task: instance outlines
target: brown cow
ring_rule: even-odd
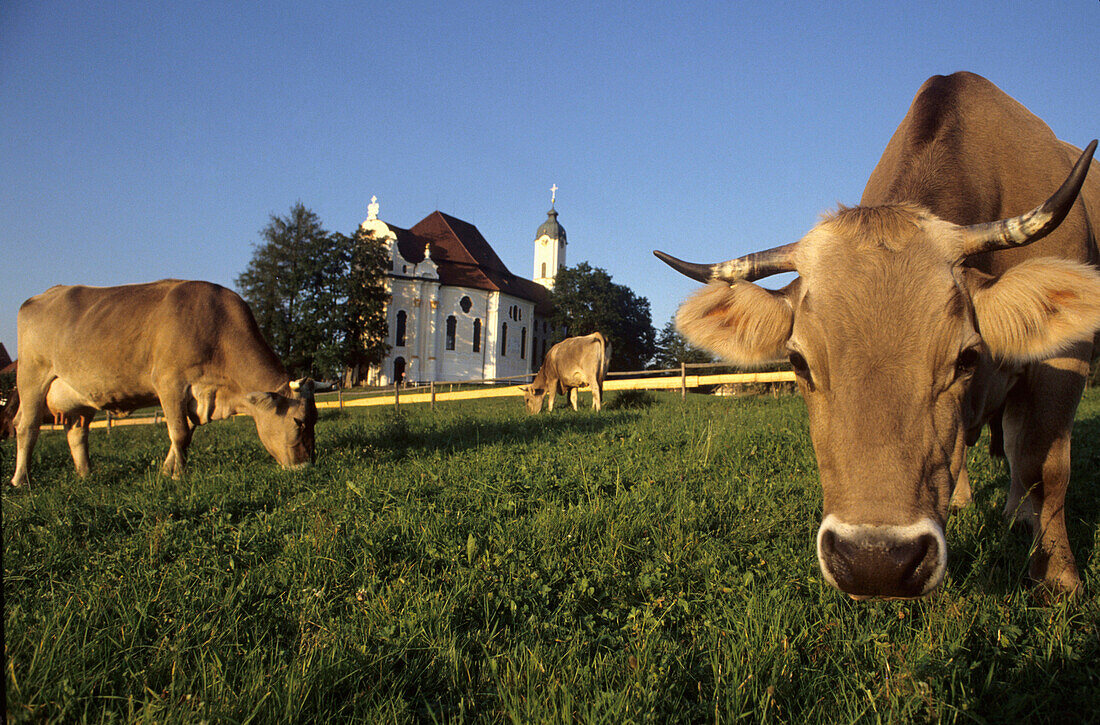
[[[659,255],[683,273],[711,284],[682,306],[676,322],[689,341],[743,363],[789,358],[806,401],[823,492],[823,518],[817,538],[819,564],[827,581],[853,596],[919,597],[936,590],[946,571],[945,525],[951,505],[969,501],[964,451],[992,415],[1001,419],[1012,484],[1005,516],[1027,520],[1034,532],[1031,577],[1058,591],[1075,591],[1081,584],[1066,534],[1063,506],[1070,470],[1070,430],[1100,326],[1100,252],[1100,169],[1084,183],[1096,141],[1077,159],[1078,150],[1058,140],[1044,123],[988,81],[970,73],[930,78],[921,88],[871,176],[859,207],[839,209],[795,243],[715,265],[695,265]],[[751,282],[784,270],[800,276],[783,290],[769,291]],[[1031,209],[1064,178],[1065,182],[1046,203]]]
[[[79,476],[89,471],[87,422],[97,409],[120,413],[159,403],[163,410],[172,446],[162,468],[166,475],[181,475],[194,426],[242,412],[253,416],[262,444],[283,467],[292,467],[311,462],[314,456],[314,425],[317,417],[312,380],[291,381],[261,334],[246,303],[235,292],[207,282],[166,280],[151,283],[113,287],[56,286],[22,304],[18,316],[18,357],[17,387],[21,401],[17,417],[17,460],[12,485],[28,483],[28,463],[45,414],[63,414],[69,445]]]
[[[567,338],[551,347],[547,353],[540,369],[529,386],[520,386],[524,392],[526,409],[531,414],[538,413],[542,408],[544,396],[549,395],[548,410],[553,411],[556,396],[559,391],[568,396],[574,410],[578,410],[579,387],[589,385],[593,394],[593,406],[596,411],[602,410],[602,387],[610,360],[611,348],[600,331],[584,336]]]

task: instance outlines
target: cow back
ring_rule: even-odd
[[[933,76],[921,87],[870,177],[860,205],[873,206],[903,202],[917,203],[944,219],[963,226],[1021,215],[1045,200],[1062,183],[1081,151],[1059,139],[1043,121],[987,80],[972,73],[959,72],[949,76]],[[1100,234],[1100,165],[1095,160],[1078,201],[1060,227],[1045,238],[1027,247],[976,255],[967,261],[968,265],[996,275],[1028,258],[1047,256],[1094,262],[1098,260],[1096,239]]]
[[[241,390],[275,390],[287,382],[286,372],[262,337],[247,305],[232,291],[208,282],[164,280],[158,282],[114,287],[56,286],[24,303],[19,314],[19,357],[68,381],[102,407],[125,407],[143,403],[153,391],[154,379],[170,375],[187,384],[200,382]]]

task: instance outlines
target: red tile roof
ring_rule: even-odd
[[[536,314],[547,316],[550,311],[548,291],[540,285],[511,273],[479,231],[474,225],[436,210],[407,231],[390,225],[396,234],[399,251],[406,260],[415,263],[423,261],[425,245],[430,246],[431,260],[437,265],[441,284],[466,287],[501,292],[536,303]]]

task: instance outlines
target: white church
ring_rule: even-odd
[[[362,228],[387,247],[392,261],[387,287],[391,295],[387,310],[390,350],[380,365],[368,369],[365,381],[371,385],[392,385],[395,381],[409,383],[468,381],[518,376],[537,371],[547,350],[550,335],[548,294],[558,270],[566,264],[566,233],[557,220],[554,195],[548,217],[537,230],[534,242],[534,282],[511,273],[474,225],[436,210],[407,230],[379,219],[377,197],[372,197]]]

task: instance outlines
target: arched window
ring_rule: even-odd
[[[481,344],[481,323],[480,319],[475,319],[473,325],[473,352],[479,352]]]
[[[398,311],[396,318],[395,346],[402,347],[406,345],[406,336],[407,314],[404,310]]]
[[[399,357],[394,360],[394,369],[393,380],[395,383],[399,383],[403,382],[405,373],[406,363],[405,359],[403,357]]]
[[[500,354],[502,357],[506,356],[507,344],[507,323],[503,323],[502,328],[501,335],[501,339]]]
[[[446,321],[446,350],[455,350],[456,334],[457,321],[455,315],[450,315]]]
[[[544,261],[541,265],[541,274],[540,276],[544,278],[546,277],[546,264]]]
[[[522,327],[521,332],[520,355],[521,359],[526,359],[527,339],[527,327]]]

